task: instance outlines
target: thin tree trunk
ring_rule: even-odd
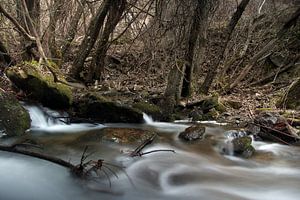
[[[216,76],[217,72],[220,67],[222,60],[223,62],[225,51],[230,40],[232,34],[242,15],[250,0],[242,0],[240,4],[238,6],[236,11],[233,15],[229,23],[224,32],[225,38],[223,43],[222,41],[222,46],[220,49],[220,55],[221,55],[220,59],[218,59],[217,63],[214,63],[210,68],[200,89],[200,91],[206,94],[208,93],[211,86]]]
[[[294,25],[300,15],[300,9],[299,7],[283,26],[280,30],[276,35],[276,37],[267,43],[258,53],[254,55],[247,65],[245,67],[234,81],[234,82],[229,85],[226,90],[227,93],[229,91],[238,85],[245,77],[253,67],[259,59],[274,49],[274,46],[278,40],[279,40],[283,37],[290,27]]]
[[[111,34],[112,33],[119,22],[125,9],[126,5],[126,0],[115,0],[112,4],[110,8],[109,12],[105,25],[104,30],[96,46],[96,52],[93,58],[89,73],[88,80],[89,82],[93,79],[100,79],[104,71],[104,69],[106,53],[109,47],[109,38]]]
[[[85,36],[80,46],[79,51],[73,63],[71,70],[71,75],[73,78],[78,80],[83,78],[80,75],[84,67],[84,64],[85,60],[90,53],[98,37],[100,31],[103,25],[104,21],[106,17],[112,1],[108,0],[105,0],[101,5],[98,10],[96,15],[91,21],[89,25],[88,31]]]

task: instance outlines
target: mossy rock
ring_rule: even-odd
[[[254,154],[255,150],[253,146],[251,145],[252,141],[252,138],[247,136],[243,136],[245,137],[241,137],[235,138],[231,141],[233,146],[233,150],[235,155],[241,156],[245,158],[249,158],[250,157]]]
[[[192,141],[200,139],[202,139],[204,135],[206,128],[202,125],[194,125],[192,126],[191,126],[187,128],[182,132],[178,135],[179,138],[185,141]]]
[[[226,108],[221,101],[220,102],[219,95],[217,94],[213,94],[212,96],[207,98],[203,100],[201,107],[201,108],[205,114],[206,113],[210,111],[210,110],[214,108],[214,109],[220,113],[222,113],[226,111]]]
[[[8,136],[16,136],[24,134],[26,130],[30,128],[30,121],[31,123],[30,117],[28,113],[21,105],[16,98],[13,95],[3,92],[0,87],[0,133],[4,134]]]
[[[300,110],[300,77],[298,80],[292,84],[289,90],[288,90],[286,95],[285,95],[278,101],[277,106],[281,108],[286,108],[291,109]]]
[[[35,62],[25,62],[19,65],[9,68],[6,72],[7,77],[19,88],[25,92],[29,98],[31,98],[40,102],[45,106],[55,109],[62,109],[67,108],[71,105],[72,99],[72,93],[71,89],[67,85],[59,83],[55,83],[51,74],[42,74],[37,63]],[[63,80],[63,77],[60,75],[58,75],[60,80]]]
[[[100,95],[96,93],[86,93],[77,98],[76,99],[73,104],[73,110],[76,117],[88,118],[101,123],[140,123],[144,122],[143,117],[143,113],[139,110],[123,104],[109,100]]]
[[[139,144],[145,141],[151,137],[156,133],[149,131],[131,128],[114,128],[108,127],[110,128],[103,128],[96,132],[90,132],[80,136],[76,139],[75,143],[82,143],[86,144],[87,143],[110,142],[127,145],[134,145]]]
[[[137,109],[149,115],[155,120],[161,121],[162,119],[162,111],[159,106],[146,102],[137,102],[132,105],[132,107]]]

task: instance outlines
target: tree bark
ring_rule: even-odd
[[[96,46],[96,52],[94,56],[93,57],[92,63],[89,70],[88,81],[90,81],[94,79],[99,80],[104,71],[104,69],[106,53],[109,47],[109,38],[112,33],[119,22],[125,9],[126,5],[126,0],[115,0],[111,5],[105,25],[104,30]]]
[[[71,70],[71,76],[75,79],[79,80],[83,78],[80,75],[84,67],[84,64],[85,60],[90,53],[98,37],[100,31],[102,27],[107,14],[109,9],[112,2],[113,1],[107,0],[105,0],[101,5],[98,10],[96,15],[95,16],[91,21],[89,25],[88,31],[85,36],[80,46],[79,51],[73,63]]]
[[[223,62],[225,51],[230,40],[232,34],[242,15],[250,0],[242,0],[240,4],[238,6],[236,11],[231,18],[231,19],[224,32],[225,37],[224,40],[221,45],[222,45],[218,54],[218,55],[222,55],[221,56],[216,63],[214,61],[213,63],[209,70],[201,87],[200,90],[202,93],[207,94],[216,76],[217,72],[220,67],[222,60]]]

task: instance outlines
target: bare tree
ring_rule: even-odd
[[[112,33],[119,22],[125,9],[126,5],[126,0],[116,0],[112,2],[105,25],[103,32],[100,37],[97,43],[96,47],[96,51],[89,69],[88,81],[92,81],[90,80],[95,79],[97,80],[100,79],[104,71],[104,63],[106,55],[109,45],[109,38]]]
[[[76,57],[74,61],[70,72],[72,77],[78,80],[82,79],[81,75],[79,74],[83,71],[84,67],[84,63],[87,57],[90,53],[98,37],[100,31],[103,26],[104,21],[106,17],[110,7],[112,3],[113,2],[109,0],[105,0],[98,9],[96,14],[89,24],[88,31],[85,36],[82,42],[81,43],[79,50]]]

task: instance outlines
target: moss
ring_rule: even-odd
[[[70,106],[72,102],[72,92],[70,88],[66,85],[59,83],[55,83],[51,74],[42,75],[39,69],[39,64],[35,61],[30,62],[25,62],[11,68],[7,70],[6,74],[11,81],[18,87],[28,94],[28,96],[39,101],[44,105],[53,108],[57,109],[61,109],[66,108]],[[64,80],[61,74],[57,73],[60,80]],[[50,65],[56,66],[54,63]]]

